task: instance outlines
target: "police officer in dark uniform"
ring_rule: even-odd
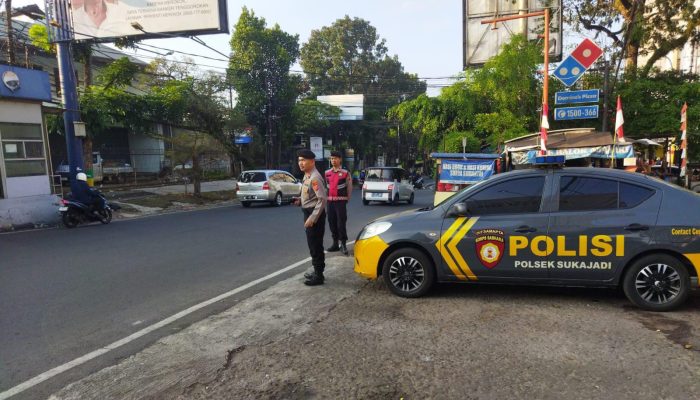
[[[312,264],[314,269],[314,273],[306,274],[304,284],[311,286],[320,285],[324,283],[325,258],[323,245],[323,241],[325,230],[325,224],[326,190],[324,184],[323,178],[315,166],[315,154],[311,151],[307,149],[298,150],[298,165],[301,171],[305,173],[302,186],[301,199],[295,199],[295,204],[301,205],[304,217],[304,224],[308,245],[312,259]]]
[[[349,202],[352,191],[352,178],[349,171],[341,168],[342,154],[338,151],[331,151],[331,160],[332,168],[325,171],[325,177],[328,189],[327,210],[329,225],[332,233],[333,243],[327,250],[328,252],[341,251],[344,255],[348,255],[346,243],[348,238],[346,229],[347,213],[347,203]]]

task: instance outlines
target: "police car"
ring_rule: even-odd
[[[549,168],[514,171],[500,174],[465,189],[437,206],[397,214],[374,221],[363,228],[355,244],[355,273],[374,280],[381,275],[392,292],[402,297],[417,297],[425,294],[435,282],[499,283],[591,287],[622,287],[629,300],[641,308],[665,312],[680,306],[687,298],[691,289],[697,287],[700,270],[700,195],[645,175],[610,169]]]

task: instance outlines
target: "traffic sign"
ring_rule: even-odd
[[[586,103],[593,103],[599,101],[599,97],[600,89],[592,89],[590,90],[568,91],[555,92],[555,105],[565,104]]]
[[[559,66],[555,70],[553,75],[561,81],[565,86],[569,87],[573,85],[577,81],[578,81],[585,71],[586,69],[583,65],[574,58],[572,56],[568,56],[565,60],[561,62]]]
[[[592,105],[590,106],[586,106],[566,107],[558,108],[554,110],[554,119],[558,121],[566,120],[583,119],[597,119],[598,117],[599,105]]]

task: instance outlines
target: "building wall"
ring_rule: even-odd
[[[58,216],[55,204],[59,199],[51,193],[50,181],[46,167],[43,175],[12,177],[7,177],[6,160],[2,153],[5,149],[0,147],[0,173],[3,198],[0,198],[0,231],[16,226],[51,224],[58,221]],[[44,150],[45,166],[48,162],[47,157],[46,137],[42,115],[41,103],[0,99],[0,123],[10,123],[37,124],[41,125],[42,135],[42,143]],[[5,145],[8,141],[2,141],[3,137],[0,131],[0,144]]]

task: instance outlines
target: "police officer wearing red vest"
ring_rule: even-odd
[[[341,168],[342,154],[338,151],[331,151],[331,160],[332,168],[325,172],[325,179],[328,187],[327,208],[327,212],[330,229],[332,233],[333,244],[326,250],[330,252],[341,251],[343,254],[348,255],[346,244],[348,238],[346,229],[347,213],[347,204],[350,199],[352,191],[352,177],[349,171]]]

